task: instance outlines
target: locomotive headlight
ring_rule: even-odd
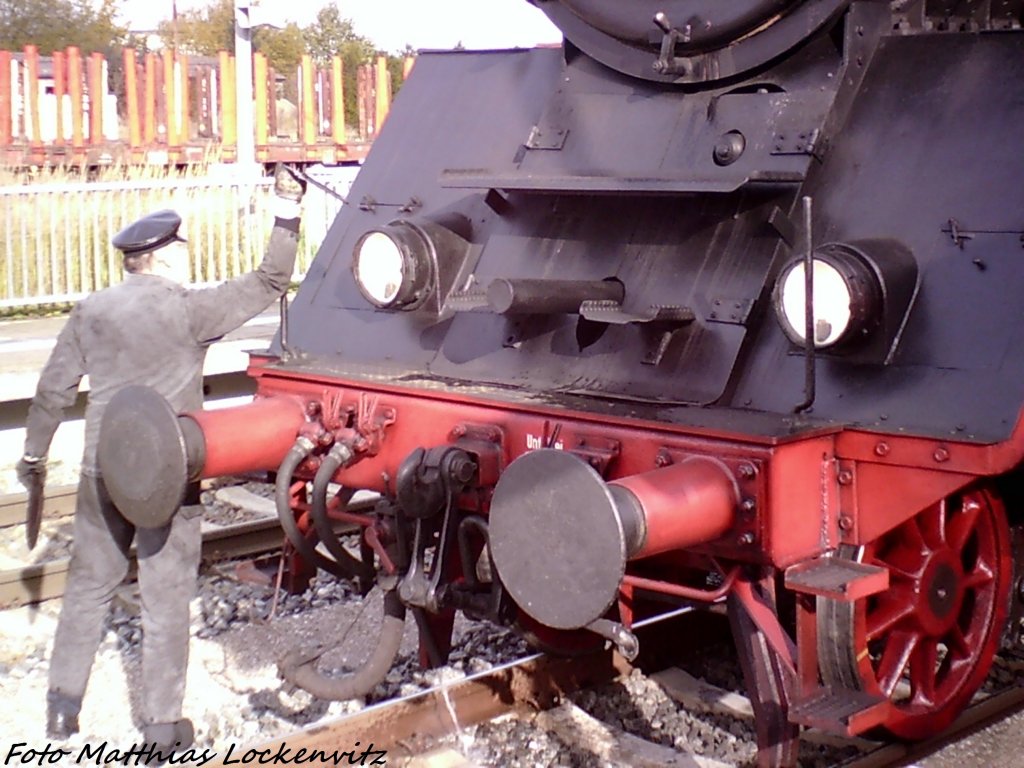
[[[879,281],[873,269],[852,250],[840,244],[829,244],[816,250],[812,261],[814,344],[816,348],[826,348],[866,337],[879,321],[881,310],[881,290]],[[804,345],[806,336],[806,274],[804,258],[789,263],[782,271],[775,286],[775,308],[781,326],[788,337],[796,344]]]
[[[409,309],[419,305],[427,296],[431,279],[432,263],[430,243],[416,227],[404,222],[394,222],[378,229],[368,231],[356,243],[353,253],[352,269],[356,284],[366,299],[379,308]]]

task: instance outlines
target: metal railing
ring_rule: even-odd
[[[217,283],[253,269],[261,261],[273,220],[269,207],[273,182],[269,177],[250,180],[205,178],[195,179],[53,184],[0,187],[0,308],[28,307],[72,301],[124,279],[120,253],[110,245],[112,236],[129,223],[152,211],[171,207],[183,217],[182,233],[189,241],[193,267],[193,283]],[[341,207],[341,200],[311,185],[306,196],[295,278],[301,279]]]

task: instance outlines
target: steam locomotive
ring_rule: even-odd
[[[761,765],[794,766],[799,728],[808,724],[852,735],[878,729],[912,740],[949,725],[983,681],[996,652],[1019,645],[1024,375],[1024,253],[1024,42],[1021,0],[532,0],[565,34],[562,48],[422,54],[267,353],[252,356],[255,401],[240,408],[178,415],[149,391],[126,390],[110,407],[103,440],[161,465],[159,473],[103,467],[112,498],[128,516],[174,510],[188,481],[241,471],[274,470],[282,525],[300,562],[386,590],[383,639],[366,665],[344,678],[329,677],[298,651],[281,663],[283,676],[325,698],[358,697],[380,680],[394,659],[407,611],[417,619],[423,659],[435,665],[446,660],[455,611],[517,627],[556,651],[608,639],[629,657],[637,651],[632,626],[654,598],[688,604],[725,603],[755,710]],[[358,488],[381,493],[372,514],[352,513],[347,502]],[[359,557],[333,533],[339,520],[361,526]]]

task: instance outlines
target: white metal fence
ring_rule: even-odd
[[[189,240],[195,284],[219,282],[253,269],[261,261],[273,219],[269,207],[273,180],[204,179],[135,181],[0,187],[0,308],[24,307],[73,301],[91,292],[120,281],[123,277],[120,253],[110,244],[112,236],[129,223],[152,211],[171,207],[183,217],[182,233]],[[311,184],[306,196],[296,276],[301,279],[339,210],[342,201]],[[344,195],[355,171],[340,186]]]

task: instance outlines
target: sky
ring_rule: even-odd
[[[351,19],[356,32],[372,40],[379,49],[390,52],[401,51],[408,43],[414,48],[452,48],[461,42],[467,48],[502,48],[560,42],[561,36],[544,14],[525,0],[258,0],[259,5],[303,26],[312,22],[320,9],[327,5],[337,4],[342,17]],[[131,29],[154,29],[161,20],[170,19],[175,1],[179,12],[209,6],[209,0],[120,0],[121,12],[119,20]]]

